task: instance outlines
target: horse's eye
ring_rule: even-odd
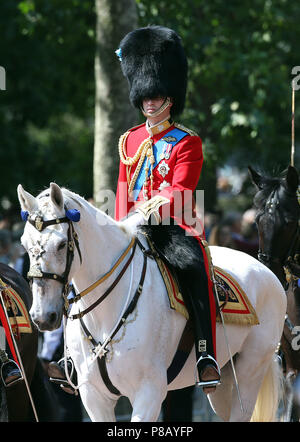
[[[57,249],[59,250],[57,251],[63,250],[61,249],[65,248],[66,244],[66,241],[64,241],[59,244]]]

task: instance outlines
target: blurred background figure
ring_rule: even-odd
[[[256,258],[258,253],[258,235],[255,220],[255,209],[249,209],[242,214],[235,212],[230,212],[225,215],[223,219],[220,220],[218,224],[214,225],[211,230],[208,241],[209,245],[216,245],[230,248],[242,251]]]
[[[232,232],[229,225],[228,225],[223,221],[221,221],[221,222],[214,226],[211,231],[210,234],[208,242],[210,246],[214,245],[224,247],[235,248],[235,244],[234,240],[232,236]]]
[[[8,265],[10,262],[10,252],[12,241],[12,237],[11,232],[7,229],[0,229],[0,262]]]
[[[45,372],[45,376],[49,377],[48,374],[48,364],[53,361],[57,362],[64,356],[64,351],[63,324],[58,329],[51,331],[47,331],[40,334],[41,342],[41,347],[40,356],[42,360]],[[61,422],[82,422],[83,419],[82,406],[80,395],[71,395],[62,390],[58,384],[50,383],[57,398],[58,403],[61,408]]]

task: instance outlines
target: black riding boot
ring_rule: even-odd
[[[203,262],[184,270],[184,274],[180,279],[184,278],[184,287],[181,288],[181,292],[192,322],[194,331],[196,356],[198,375],[198,380],[197,385],[203,388],[205,393],[210,393],[214,391],[216,386],[220,383],[220,370],[215,358],[210,308],[208,285],[208,279]]]

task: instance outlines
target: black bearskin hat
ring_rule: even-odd
[[[153,98],[158,97],[171,97],[173,100],[173,105],[171,109],[171,115],[179,115],[184,109],[187,81],[187,62],[183,47],[181,42],[181,38],[172,30],[168,28],[159,26],[149,26],[132,31],[126,35],[120,43],[120,47],[116,52],[121,62],[122,72],[128,81],[130,89],[129,97],[131,102],[135,107],[140,108],[142,104],[142,100],[147,97]]]

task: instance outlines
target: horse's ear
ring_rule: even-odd
[[[35,197],[23,189],[22,185],[20,183],[17,188],[17,192],[19,201],[21,206],[21,209],[24,211],[32,212],[36,210],[38,206],[37,202]]]
[[[63,209],[64,205],[64,200],[62,192],[60,187],[55,183],[50,183],[50,196],[51,200],[55,206],[56,205],[59,209]]]
[[[299,184],[299,176],[296,168],[290,165],[289,166],[287,171],[286,180],[287,186],[290,191],[295,192],[297,191]]]
[[[248,170],[252,181],[260,190],[262,187],[262,185],[263,183],[261,175],[260,175],[250,166],[248,166]]]

